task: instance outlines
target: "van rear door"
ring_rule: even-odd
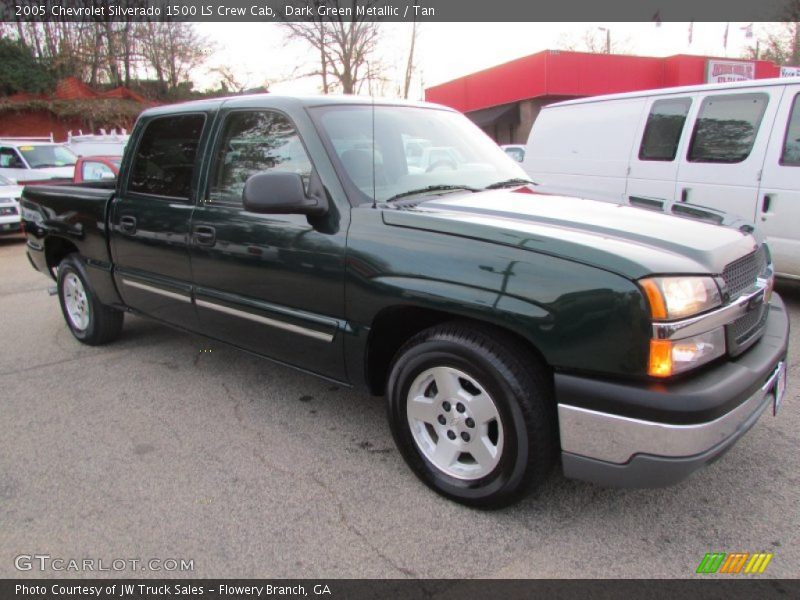
[[[737,92],[717,91],[698,94],[699,104],[686,150],[682,154],[678,170],[676,201],[714,208],[739,217],[751,223],[755,220],[759,182],[766,149],[783,89],[781,86],[767,86],[760,88],[748,88]]]
[[[768,239],[776,270],[781,275],[800,278],[800,188],[800,84],[786,86],[766,154],[757,209],[756,229]]]
[[[673,202],[674,197],[680,156],[686,148],[689,127],[686,125],[693,100],[692,96],[686,95],[674,96],[655,96],[648,100],[646,117],[641,122],[631,153],[626,193],[627,200],[632,205],[660,209]]]

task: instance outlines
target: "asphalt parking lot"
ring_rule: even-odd
[[[16,571],[15,556],[41,554],[67,559],[193,559],[194,571],[171,574],[196,577],[621,577],[690,578],[706,552],[774,552],[774,557],[763,577],[798,577],[800,561],[800,336],[800,286],[779,286],[793,318],[788,391],[778,419],[767,413],[725,457],[677,486],[653,490],[615,490],[567,480],[555,472],[540,491],[514,507],[496,512],[478,512],[442,499],[419,483],[394,449],[381,400],[128,315],[122,339],[110,345],[93,349],[74,341],[63,321],[56,298],[48,295],[49,280],[31,269],[24,255],[24,243],[19,238],[0,240],[0,397],[0,577],[82,576],[73,572]],[[159,577],[165,572],[124,570],[113,575]]]

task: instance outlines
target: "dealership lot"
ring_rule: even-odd
[[[788,391],[778,419],[766,415],[725,457],[678,486],[654,490],[615,490],[567,480],[555,472],[541,491],[515,506],[499,512],[478,512],[444,500],[417,482],[394,448],[381,399],[329,383],[137,317],[127,317],[122,339],[99,349],[79,345],[67,330],[46,278],[32,270],[24,255],[24,243],[19,238],[0,240],[0,371],[2,378],[0,457],[0,577],[76,576],[81,573],[31,570],[21,573],[14,566],[16,556],[40,554],[66,559],[193,560],[193,571],[171,574],[201,577],[690,577],[706,552],[773,552],[765,577],[797,577],[800,560],[800,457],[798,449],[800,421],[800,285],[778,286],[792,314]],[[126,570],[116,576],[163,576],[165,572]]]

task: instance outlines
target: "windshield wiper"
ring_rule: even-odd
[[[393,196],[386,200],[386,202],[391,202],[401,198],[428,192],[458,190],[473,192],[481,191],[479,189],[467,186],[459,185],[431,185],[425,187],[402,192]]]
[[[482,189],[487,190],[498,189],[508,187],[526,185],[539,185],[535,182],[527,179],[521,178],[513,178],[494,183],[487,186]]]

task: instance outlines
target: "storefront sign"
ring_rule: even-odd
[[[780,77],[800,77],[800,67],[787,67],[781,67]]]
[[[746,61],[734,61],[710,59],[707,62],[707,74],[706,81],[709,83],[721,83],[752,80],[755,79],[755,63]]]

